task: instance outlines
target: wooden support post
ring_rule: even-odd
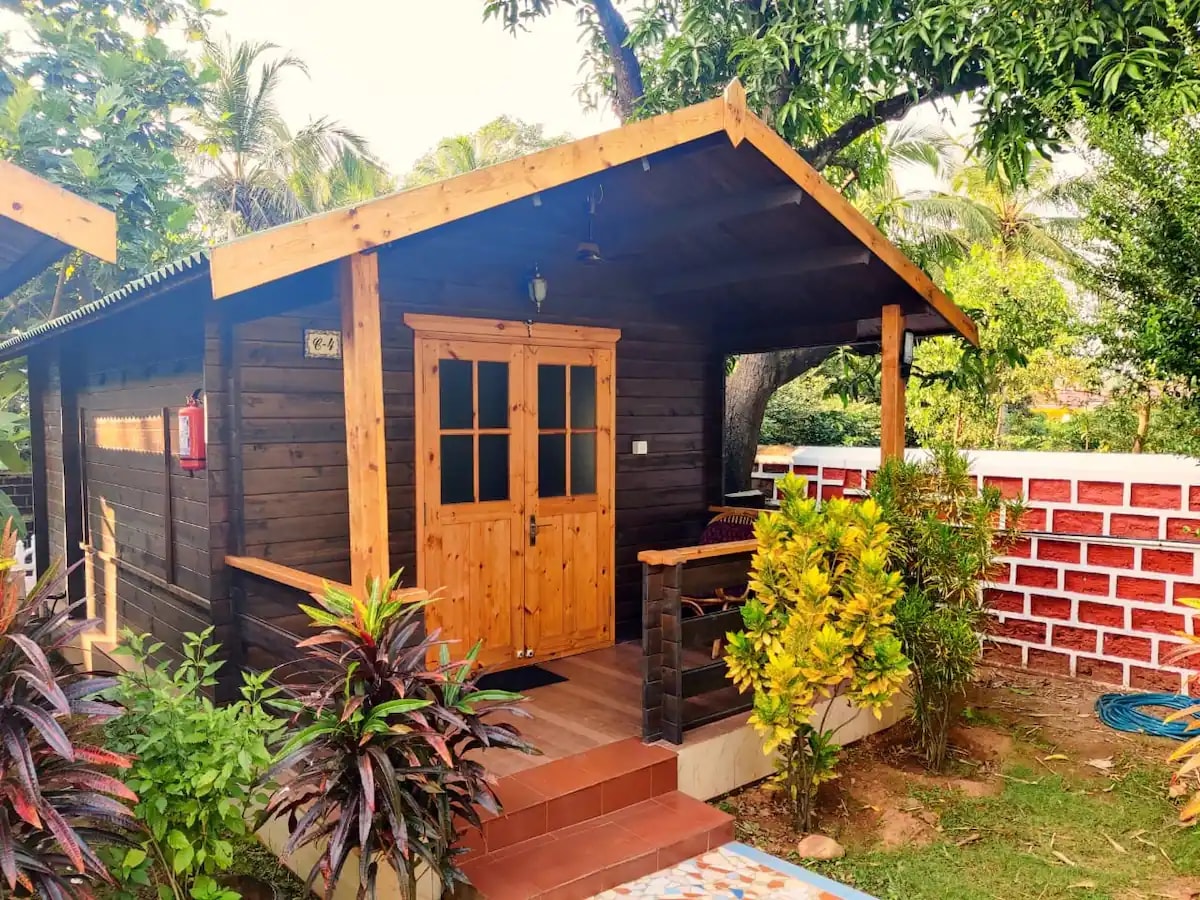
[[[883,307],[882,314],[881,433],[881,461],[903,457],[905,449],[905,381],[901,374],[901,359],[905,319],[900,305],[888,305]]]
[[[351,570],[351,584],[356,591],[365,589],[369,577],[387,579],[390,574],[388,555],[388,495],[385,452],[384,409],[378,259],[374,253],[359,253],[342,260],[339,276],[339,295],[341,311],[347,457]]]

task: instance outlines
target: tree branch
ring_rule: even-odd
[[[827,167],[838,153],[854,141],[885,122],[900,119],[912,108],[927,101],[953,96],[975,90],[987,84],[987,79],[981,72],[960,77],[957,81],[945,86],[935,85],[912,92],[905,92],[877,102],[868,112],[847,121],[829,135],[800,153],[819,171]]]
[[[608,54],[613,67],[615,95],[613,101],[621,120],[631,119],[644,94],[644,86],[640,64],[632,48],[627,45],[630,32],[624,19],[611,0],[590,0],[604,35]]]

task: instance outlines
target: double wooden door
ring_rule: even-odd
[[[481,640],[480,662],[494,669],[563,656],[610,644],[613,636],[613,529],[614,423],[613,364],[615,331],[417,316],[406,318],[415,329],[419,578],[425,588],[438,591],[441,598],[427,609],[427,627],[462,642],[461,653]]]

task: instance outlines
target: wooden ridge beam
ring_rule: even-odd
[[[651,292],[656,295],[672,294],[765,279],[785,277],[833,268],[867,264],[871,257],[870,251],[862,247],[825,248],[781,259],[777,257],[739,261],[735,263],[695,270],[652,282]]]
[[[0,216],[104,261],[114,264],[117,260],[117,221],[113,212],[74,194],[9,162],[0,161]]]

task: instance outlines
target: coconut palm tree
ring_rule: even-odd
[[[471,133],[446,137],[417,160],[405,181],[406,188],[425,185],[563,143],[570,139],[569,135],[545,136],[542,125],[527,123],[509,116],[500,116]]]
[[[373,190],[386,184],[386,173],[370,153],[364,138],[327,117],[317,118],[296,132],[291,132],[280,113],[277,101],[282,79],[291,70],[307,75],[305,63],[291,54],[277,54],[278,47],[268,42],[234,42],[208,43],[203,63],[214,75],[197,122],[203,136],[196,143],[202,215],[208,228],[219,238],[282,224],[336,204],[340,189]]]
[[[1081,223],[1080,207],[1091,182],[1088,175],[1064,175],[1049,159],[1035,158],[1020,184],[1002,172],[989,174],[985,166],[968,153],[957,159],[946,174],[946,189],[919,192],[906,200],[916,221],[957,241],[964,252],[974,244],[998,244],[1005,253],[1017,253],[1062,265],[1074,265],[1078,260],[1076,244]]]

